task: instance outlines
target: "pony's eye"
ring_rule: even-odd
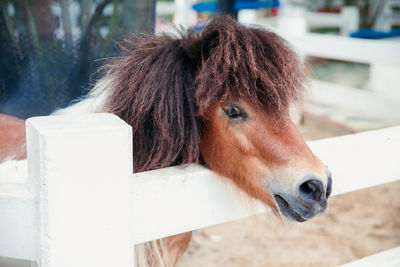
[[[233,105],[227,105],[222,108],[224,112],[230,120],[236,120],[243,119],[247,117],[247,115],[242,109],[237,106]]]

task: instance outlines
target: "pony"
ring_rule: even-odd
[[[182,30],[176,35],[137,35],[121,43],[122,57],[111,60],[102,70],[104,75],[82,101],[55,113],[109,112],[115,114],[132,126],[133,140],[133,161],[135,173],[170,166],[198,163],[204,165],[232,182],[249,196],[266,204],[285,220],[303,222],[325,212],[332,187],[331,174],[325,165],[311,152],[288,115],[290,105],[301,100],[307,78],[307,68],[285,40],[272,31],[254,26],[243,26],[229,17],[217,17],[208,23],[202,32]],[[191,233],[184,233],[148,243],[135,248],[137,266],[174,266],[189,244]],[[23,148],[24,144],[20,142],[18,146]]]

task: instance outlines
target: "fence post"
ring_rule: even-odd
[[[370,75],[369,86],[371,90],[386,96],[393,99],[400,100],[400,86],[399,88],[400,80],[400,64],[396,64],[383,62],[373,62],[370,66]]]
[[[38,255],[37,263],[39,267],[107,267],[111,266],[126,267],[133,267],[133,244],[131,240],[131,235],[129,217],[130,202],[129,193],[129,178],[132,172],[132,160],[131,127],[114,115],[108,114],[86,114],[86,115],[41,117],[31,118],[27,122],[28,166],[31,190],[37,195]]]
[[[340,30],[341,35],[346,36],[348,36],[353,32],[357,31],[359,28],[360,16],[358,7],[354,6],[343,6],[341,12],[343,24],[341,25]]]

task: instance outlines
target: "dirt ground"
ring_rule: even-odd
[[[331,199],[328,213],[311,221],[302,223],[285,223],[271,215],[260,215],[195,231],[189,248],[178,264],[178,267],[244,267],[279,266],[336,266],[400,245],[400,182],[392,183],[335,197]],[[307,114],[300,130],[307,140],[312,140],[351,133],[352,129],[342,125],[328,121],[323,118]]]

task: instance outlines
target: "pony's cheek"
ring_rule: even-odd
[[[226,135],[221,135],[220,128],[211,127],[207,129],[203,134],[201,141],[200,148],[201,156],[207,167],[216,172],[224,176],[231,177],[233,176],[233,171],[237,169],[237,156],[235,152],[232,148],[231,140],[227,140]]]
[[[219,138],[212,131],[208,130],[203,136],[200,146],[200,150],[201,156],[207,167],[215,171],[220,172],[223,170],[226,164],[229,160],[229,156],[227,156],[229,153],[226,146],[224,146]]]

